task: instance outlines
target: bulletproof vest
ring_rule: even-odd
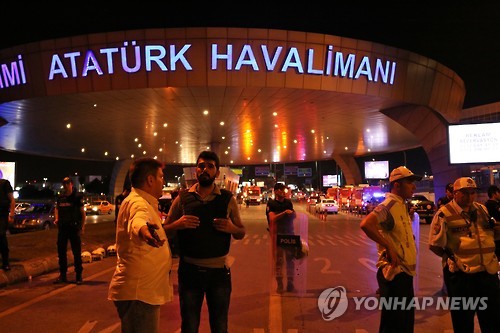
[[[82,218],[79,204],[80,196],[74,191],[68,196],[63,195],[58,198],[57,206],[58,210],[58,214],[59,226],[66,226],[79,227],[81,223]]]
[[[212,258],[224,256],[229,252],[230,244],[231,234],[216,230],[213,224],[214,218],[227,218],[228,208],[229,202],[232,196],[231,192],[221,189],[221,195],[216,195],[215,199],[210,201],[202,201],[197,194],[188,191],[184,191],[179,194],[183,215],[193,215],[199,217],[200,221],[200,225],[194,229],[182,229],[178,230],[179,246],[181,256],[187,256],[193,258]]]

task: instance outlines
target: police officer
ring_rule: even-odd
[[[57,200],[55,210],[55,223],[58,227],[58,233],[57,246],[59,262],[59,267],[60,275],[53,283],[67,283],[67,243],[70,242],[72,252],[74,259],[74,268],[76,275],[76,284],[82,284],[82,273],[83,269],[81,255],[81,235],[84,231],[86,214],[84,210],[82,196],[77,193],[74,189],[71,177],[65,177],[62,182],[63,187],[63,191]]]
[[[294,220],[296,216],[292,201],[285,196],[288,189],[285,184],[277,182],[274,187],[274,192],[275,198],[268,201],[266,208],[266,213],[274,245],[276,244],[276,240],[277,234],[286,235],[294,235]],[[279,247],[273,248],[275,264],[275,270],[277,285],[277,292],[280,293],[284,292],[283,279],[286,276],[287,284],[286,291],[291,292],[295,291],[294,284],[294,273],[293,250],[284,248]],[[283,266],[286,267],[284,275]]]
[[[474,332],[474,315],[478,313],[478,320],[482,332],[498,332],[498,315],[500,311],[500,289],[497,273],[499,269],[498,259],[495,254],[494,227],[490,221],[486,209],[482,204],[475,202],[477,187],[475,181],[468,177],[457,178],[453,185],[454,199],[436,212],[431,225],[429,239],[430,250],[442,257],[444,278],[449,298],[458,299],[464,303],[454,304],[450,309],[454,332]],[[486,301],[487,306],[478,306],[474,309],[470,309],[464,302],[477,302],[481,298]]]
[[[403,302],[396,308],[382,308],[379,328],[379,332],[403,332],[412,333],[414,329],[414,319],[415,313],[414,308],[408,305],[414,296],[413,279],[416,274],[416,265],[417,251],[409,213],[406,200],[412,197],[416,189],[415,181],[419,181],[422,177],[415,174],[403,165],[392,170],[389,177],[390,185],[390,193],[386,193],[385,200],[362,220],[360,226],[369,238],[375,241],[378,245],[377,280],[379,287],[380,297],[389,300],[393,299],[397,302]]]

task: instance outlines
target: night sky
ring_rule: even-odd
[[[500,1],[481,2],[467,1],[386,1],[384,5],[374,2],[367,4],[343,1],[305,1],[299,7],[287,1],[261,1],[245,2],[223,1],[166,1],[161,3],[144,1],[128,6],[115,7],[106,2],[86,2],[78,9],[63,6],[58,2],[32,2],[14,1],[2,5],[2,28],[0,32],[0,48],[48,39],[111,31],[150,28],[183,27],[231,27],[270,28],[322,33],[376,42],[415,52],[437,61],[453,70],[464,80],[467,91],[464,108],[500,101],[500,61]]]
[[[500,10],[500,2],[489,2],[485,4],[469,1],[415,1],[383,2],[389,5],[382,6],[377,3],[358,5],[351,3],[335,1],[305,1],[298,6],[289,2],[263,1],[245,2],[223,1],[166,1],[161,3],[142,1],[129,6],[122,3],[120,7],[114,7],[106,2],[84,2],[76,9],[57,2],[29,2],[18,1],[2,4],[2,28],[0,32],[0,49],[41,40],[91,33],[149,28],[194,27],[232,27],[267,28],[315,32],[371,41],[415,52],[439,62],[455,71],[465,81],[466,93],[464,108],[500,101]],[[18,154],[15,158],[23,161],[18,170],[18,179],[43,177],[58,178],[77,172],[90,175],[110,173],[112,169],[112,162],[77,161],[37,157],[33,159]],[[1,160],[14,160],[10,153],[0,152]],[[423,173],[427,167],[424,163],[417,172]]]

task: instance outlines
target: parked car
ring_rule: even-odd
[[[436,209],[434,202],[429,200],[423,195],[414,195],[409,201],[409,209],[413,208],[415,212],[417,212],[419,216],[421,221],[425,221],[428,224],[430,224],[435,213]]]
[[[318,202],[320,201],[320,196],[318,195],[310,195],[307,200],[307,203],[310,205],[314,205]]]
[[[99,200],[97,201],[93,201],[92,203],[88,203],[84,205],[84,209],[87,215],[94,214],[100,215],[105,214],[111,214],[114,210],[114,205],[109,202],[105,200]]]
[[[14,222],[9,225],[9,230],[11,234],[29,231],[38,230],[47,230],[55,226],[54,222],[55,218],[54,213],[54,203],[32,203],[29,207],[22,212],[14,216]]]
[[[317,203],[316,204],[316,213],[329,213],[338,214],[339,206],[337,201],[333,199],[322,199]]]

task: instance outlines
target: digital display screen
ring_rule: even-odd
[[[336,175],[323,175],[323,187],[327,187],[336,186],[338,185],[338,176]]]
[[[481,124],[448,125],[448,140],[450,164],[486,163],[496,163],[500,162],[500,150],[499,146],[500,140],[500,123],[485,123]]]
[[[0,179],[7,179],[10,183],[13,189],[14,189],[16,185],[15,182],[15,162],[0,162]]]
[[[389,176],[389,161],[365,161],[365,178],[368,179],[387,179]]]

